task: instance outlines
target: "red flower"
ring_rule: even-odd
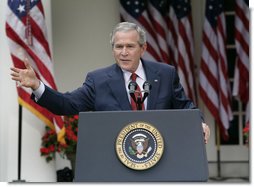
[[[243,130],[243,133],[248,133],[249,131],[249,122],[247,122]]]
[[[49,153],[49,149],[45,148],[41,148],[40,151],[42,154],[48,154]]]
[[[50,152],[54,152],[55,150],[55,146],[54,145],[50,145],[49,148],[49,149]]]
[[[41,155],[46,157],[46,161],[48,162],[54,159],[56,151],[57,152],[64,157],[68,154],[72,153],[72,154],[76,152],[77,139],[78,125],[78,115],[73,115],[75,116],[66,116],[64,117],[65,137],[66,144],[61,144],[61,143],[57,141],[57,135],[55,131],[46,126],[46,131],[44,135],[42,137],[42,146],[40,150],[41,154]]]
[[[247,144],[249,143],[249,134],[250,122],[248,121],[243,129],[243,134],[246,145]]]

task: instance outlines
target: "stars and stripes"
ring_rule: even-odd
[[[248,108],[249,104],[248,105],[249,99],[249,39],[250,41],[249,34],[249,27],[250,11],[248,6],[250,1],[246,0],[236,0],[235,13],[235,39],[236,51],[237,55],[235,69],[234,80],[233,91],[233,95],[239,98],[243,103],[247,104],[246,111],[246,121],[250,120],[249,119],[249,112]]]
[[[199,89],[200,95],[204,102],[207,107],[213,116],[220,129],[223,138],[226,139],[228,138],[227,129],[229,128],[230,122],[232,119],[232,114],[231,107],[230,103],[231,95],[229,84],[228,73],[228,68],[226,54],[226,33],[225,16],[223,10],[223,0],[207,0],[206,5],[205,18],[203,30],[203,37],[202,52],[200,70]]]
[[[174,65],[177,68],[180,79],[187,96],[195,102],[196,100],[195,92],[194,69],[194,63],[193,58],[194,54],[192,24],[190,0],[120,0],[120,15],[122,21],[126,21],[133,22],[143,27],[146,32],[148,48],[143,57],[144,59],[158,61]]]
[[[37,76],[40,80],[53,89],[57,89],[54,79],[53,69],[53,65],[51,57],[49,45],[47,39],[47,32],[43,7],[41,0],[8,0],[6,23],[6,33],[8,37],[9,46],[12,59],[15,67],[25,69],[24,60],[28,59],[29,62],[34,69]],[[62,120],[61,116],[54,115],[47,110],[34,103],[30,98],[31,90],[24,87],[17,87],[18,95],[18,100],[21,105],[25,107],[31,111],[42,120],[50,127],[58,132],[58,138],[62,143],[66,143],[63,138],[64,132],[63,120]]]

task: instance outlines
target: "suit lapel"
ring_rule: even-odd
[[[143,61],[144,68],[146,73],[147,81],[149,81],[152,87],[149,95],[147,99],[148,99],[147,104],[147,110],[156,109],[155,106],[158,95],[159,89],[161,83],[160,82],[160,76],[158,74],[157,70],[148,65],[149,62]]]
[[[121,69],[116,65],[115,65],[111,72],[109,74],[109,80],[107,81],[108,85],[110,88],[112,92],[112,93],[118,102],[121,107],[122,110],[131,110],[131,106],[128,98],[125,86],[125,83]]]

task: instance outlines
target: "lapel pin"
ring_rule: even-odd
[[[155,78],[154,82],[158,82],[157,78],[156,80]]]

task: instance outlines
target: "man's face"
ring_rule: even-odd
[[[113,53],[115,59],[117,64],[123,69],[130,72],[135,72],[139,64],[139,61],[141,57],[144,53],[147,45],[145,43],[142,47],[138,42],[139,40],[139,36],[137,32],[138,31],[132,30],[131,31],[125,32],[119,32],[121,31],[116,32],[114,40]]]

